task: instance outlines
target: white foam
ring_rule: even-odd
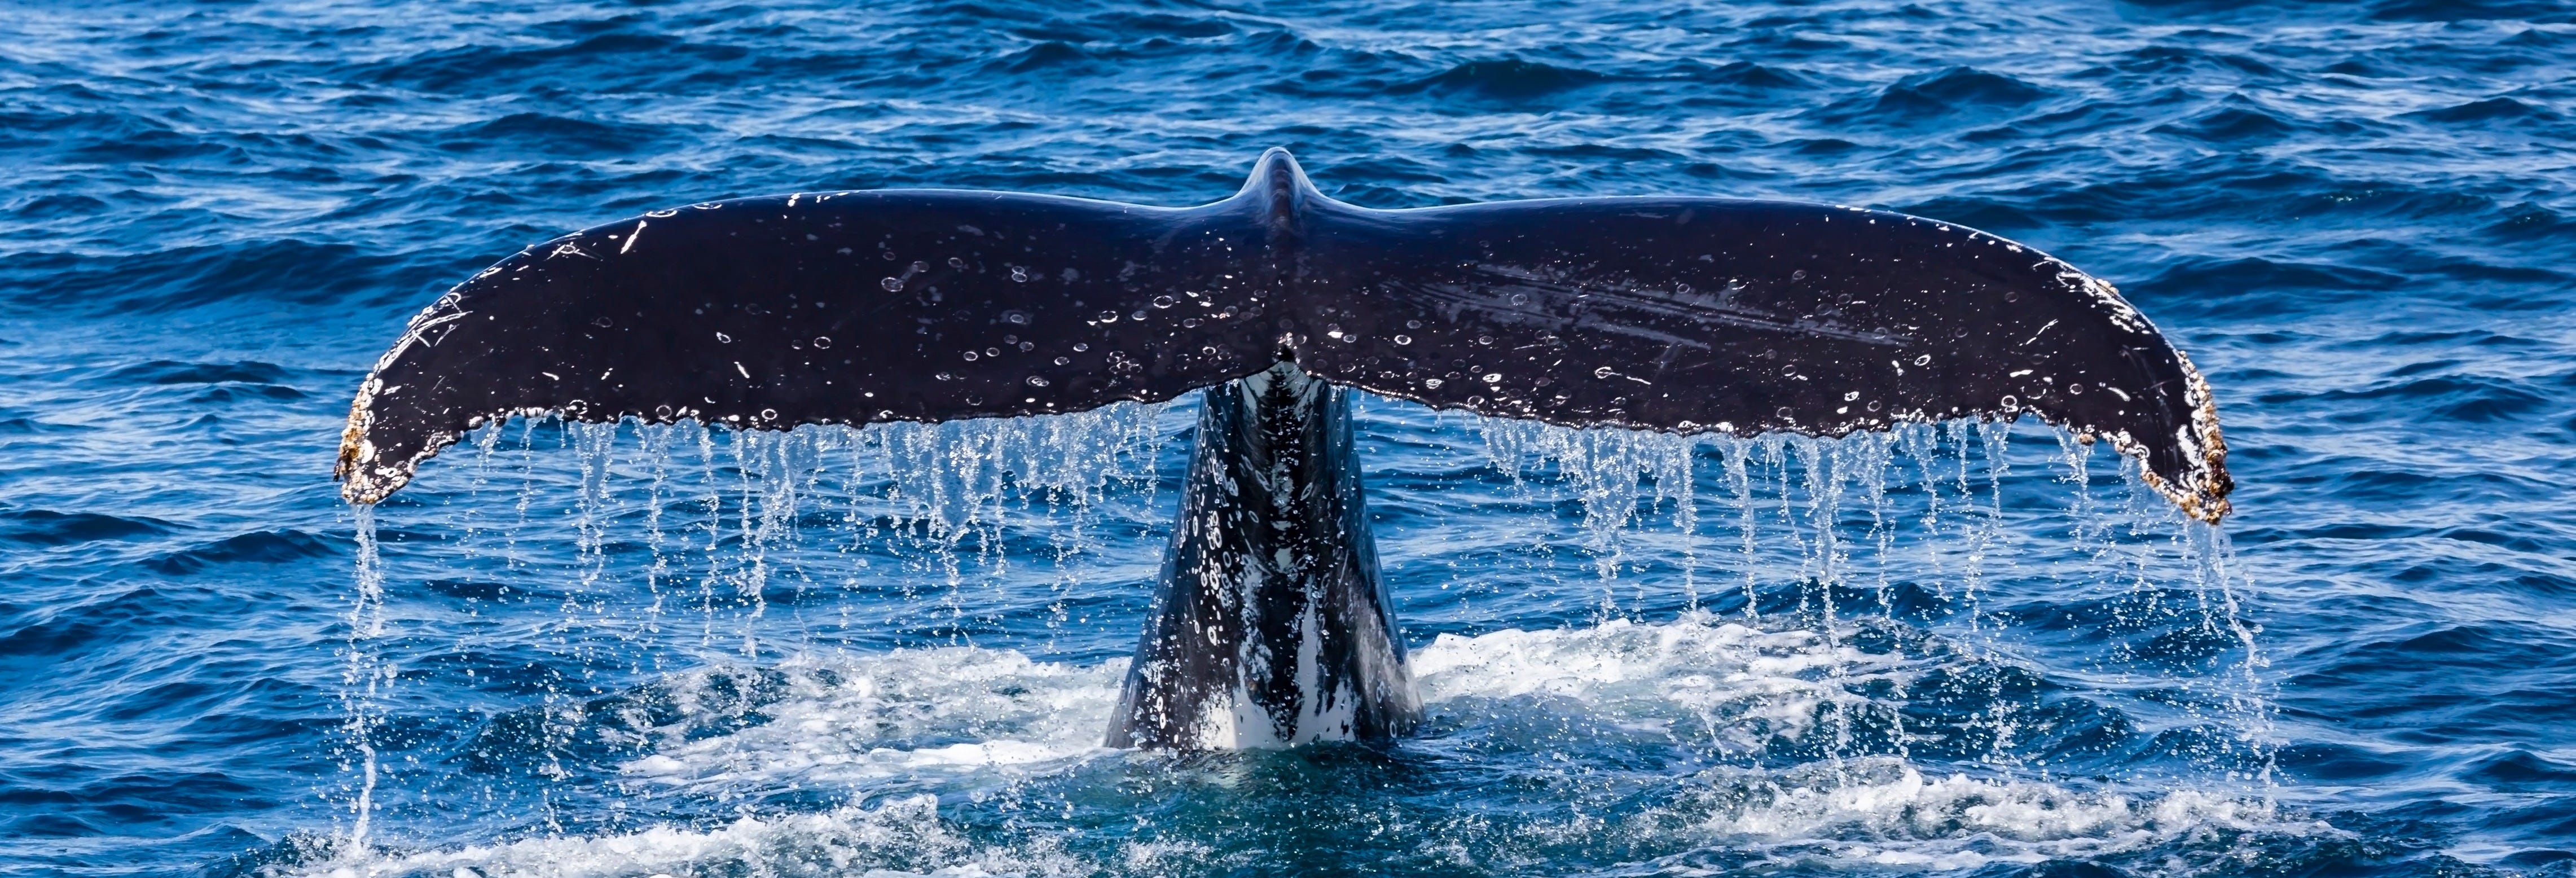
[[[785,691],[761,709],[770,721],[720,737],[668,741],[654,753],[621,766],[634,779],[667,785],[758,785],[775,781],[846,783],[927,773],[1026,772],[1104,752],[1101,741],[1126,668],[1124,658],[1091,667],[1033,661],[1016,651],[954,647],[899,651],[854,660],[795,659],[780,665]],[[701,671],[673,688],[686,694],[715,672]],[[674,728],[696,724],[700,717],[685,717]]]
[[[1798,740],[1813,730],[1821,706],[1830,703],[1858,710],[1868,701],[1851,690],[1853,684],[1875,677],[1910,678],[1914,665],[1903,656],[1865,653],[1810,631],[1765,631],[1734,623],[1714,623],[1702,616],[1660,625],[1613,620],[1592,628],[1533,631],[1505,630],[1470,638],[1444,634],[1410,656],[1425,704],[1538,697],[1582,705],[1597,717],[1634,726],[1668,724],[1675,719],[1691,719],[1722,751],[1758,751],[1775,737]]]
[[[804,814],[752,814],[717,826],[663,826],[618,835],[558,837],[320,864],[319,873],[492,878],[736,874],[937,875],[1159,874],[1214,858],[1264,857],[1214,838],[1150,837],[1082,855],[1065,847],[1087,829],[1052,824],[1041,810],[1017,811],[1006,839],[969,839],[941,815],[938,796],[919,794],[924,785],[977,802],[1112,752],[1098,746],[1127,666],[1123,659],[1090,666],[1034,661],[1017,651],[956,647],[847,658],[804,657],[774,668],[782,682],[758,707],[768,723],[694,741],[686,733],[740,709],[741,668],[677,674],[667,685],[684,718],[654,733],[656,751],[622,767],[636,787],[733,794],[764,789],[835,787],[875,803]],[[1631,834],[1640,849],[1735,851],[1775,863],[1918,872],[1972,869],[1989,863],[2096,857],[2233,832],[2332,834],[2334,829],[2281,816],[2259,800],[2206,792],[2086,790],[2035,779],[1944,774],[1896,757],[1873,756],[1773,769],[1731,766],[1670,779],[1663,800],[1638,819],[1566,827],[1565,832]],[[1813,733],[1820,705],[1869,706],[1852,685],[1871,676],[1908,678],[1922,670],[1920,660],[1856,649],[1815,631],[1766,631],[1700,617],[1660,625],[1615,621],[1588,628],[1440,637],[1411,655],[1424,703],[1466,717],[1574,711],[1606,725],[1685,737],[1694,718],[1723,745],[1757,751],[1771,741]],[[1471,861],[1478,839],[1424,837],[1425,850],[1454,848]],[[1542,820],[1519,832],[1548,834]]]
[[[1767,852],[1771,859],[1843,866],[1871,865],[1935,871],[1973,868],[1993,861],[2020,862],[2094,858],[2222,833],[2259,832],[2272,835],[2339,835],[2331,826],[2284,815],[2262,800],[2191,790],[2159,792],[2084,791],[2042,781],[1926,775],[1921,767],[1893,757],[1871,757],[1830,765],[1814,764],[1783,771],[1716,769],[1696,775],[1670,809],[1706,845]]]
[[[924,795],[889,800],[873,808],[852,807],[811,814],[746,817],[712,828],[697,831],[666,826],[615,836],[541,838],[503,844],[330,864],[316,874],[339,878],[366,876],[411,876],[451,878],[572,878],[722,874],[795,874],[969,878],[994,875],[1090,875],[1098,869],[1044,842],[1018,849],[975,845],[958,835],[937,816],[937,797]]]

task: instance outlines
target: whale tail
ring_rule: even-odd
[[[417,315],[358,389],[336,471],[351,502],[380,502],[465,431],[517,414],[554,413],[580,421],[699,421],[748,429],[1077,412],[1120,400],[1158,401],[1211,386],[1160,590],[1107,739],[1113,746],[1236,747],[1400,735],[1419,715],[1400,636],[1380,578],[1349,428],[1348,387],[1479,413],[1573,426],[1830,435],[1943,419],[2035,416],[2139,458],[2146,481],[2189,514],[2215,523],[2228,511],[2224,448],[2208,387],[2189,361],[2108,285],[2022,245],[1947,223],[1855,208],[1700,198],[1563,199],[1386,211],[1344,205],[1317,192],[1285,151],[1271,150],[1236,196],[1198,208],[1168,209],[1046,196],[934,190],[795,194],[663,210],[543,242],[474,275]]]
[[[1553,199],[1400,210],[1366,210],[1322,196],[1283,150],[1268,152],[1238,195],[1199,208],[1171,209],[1051,196],[941,190],[809,193],[698,204],[606,224],[532,246],[458,284],[416,316],[363,382],[354,400],[337,472],[349,501],[375,503],[407,483],[420,463],[473,428],[514,414],[555,413],[577,420],[700,421],[748,429],[1069,413],[1121,400],[1155,401],[1262,372],[1288,356],[1317,378],[1427,405],[1558,424],[1750,435],[1782,430],[1823,436],[1952,418],[2036,417],[2140,459],[2146,481],[2189,514],[2215,523],[2229,510],[2225,450],[2208,386],[2190,362],[2109,285],[2038,251],[1969,228],[1895,213],[1810,204],[1685,197]]]

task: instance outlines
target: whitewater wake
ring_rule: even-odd
[[[2332,834],[2325,826],[2280,812],[2253,789],[2141,789],[2010,772],[1944,768],[1844,741],[1822,743],[1823,758],[1781,759],[1780,752],[1809,752],[1856,716],[1898,714],[1893,698],[1942,663],[1985,661],[1950,652],[1937,659],[1869,649],[1804,629],[1771,630],[1700,616],[1654,625],[1615,619],[1589,627],[1440,636],[1413,654],[1430,721],[1423,737],[1393,747],[1432,759],[1472,741],[1522,783],[1585,783],[1579,766],[1606,753],[1661,744],[1665,759],[1701,765],[1646,784],[1646,804],[1613,817],[1544,812],[1512,833],[1669,851],[1654,859],[1676,873],[1694,873],[1693,854],[1723,852],[1728,864],[1795,863],[1914,872],[2104,856],[2260,836]],[[301,874],[426,876],[881,875],[1147,875],[1201,872],[1218,840],[1141,834],[1112,845],[1069,845],[1089,831],[1137,829],[1071,816],[1084,802],[1142,782],[1180,790],[1196,780],[1241,789],[1248,765],[1309,752],[1177,756],[1105,749],[1098,744],[1128,662],[1122,659],[1087,665],[1036,661],[1015,650],[959,646],[861,655],[802,655],[768,668],[714,667],[671,674],[657,687],[678,709],[657,725],[628,725],[644,753],[617,767],[627,794],[752,803],[803,790],[833,804],[782,813],[743,806],[733,815],[603,834],[539,833],[514,841],[429,850],[377,847],[306,866]],[[1431,861],[1484,861],[1501,852],[1472,821],[1425,826],[1417,850]],[[766,678],[756,724],[711,735],[705,730],[739,714],[747,674]],[[1608,729],[1618,740],[1586,743],[1528,729]]]

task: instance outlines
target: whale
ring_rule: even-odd
[[[1235,195],[1199,207],[1162,207],[1039,194],[936,189],[803,192],[655,210],[532,245],[455,285],[414,315],[356,389],[334,472],[349,503],[379,503],[467,432],[516,417],[703,424],[741,430],[1049,415],[1201,394],[1194,448],[1146,624],[1104,741],[1109,746],[1198,751],[1399,738],[1421,720],[1401,634],[1379,568],[1352,427],[1354,393],[1571,427],[1753,436],[1782,432],[1827,437],[1916,423],[2032,418],[2135,459],[2139,479],[2189,518],[2219,523],[2233,488],[2212,390],[2190,359],[2110,284],[2026,245],[1950,222],[1850,206],[1696,196],[1557,198],[1383,210],[1326,197],[1286,150],[1270,149]]]

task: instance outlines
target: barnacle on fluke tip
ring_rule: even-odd
[[[466,280],[420,313],[360,386],[337,467],[349,501],[374,503],[402,486],[422,461],[486,420],[546,411],[588,421],[691,419],[749,429],[1065,413],[1123,400],[1155,401],[1262,372],[1285,359],[1329,382],[1439,407],[1560,424],[1751,435],[1779,431],[1831,436],[1913,422],[2031,415],[2141,459],[2146,481],[2192,516],[2215,523],[2228,512],[2225,452],[2209,387],[2190,362],[2110,286],[2038,251],[1965,227],[1895,213],[1814,204],[1683,197],[1548,199],[1387,211],[1353,207],[1318,193],[1284,151],[1270,151],[1237,196],[1182,210],[1040,195],[944,190],[809,193],[701,204],[599,226],[531,247]]]

